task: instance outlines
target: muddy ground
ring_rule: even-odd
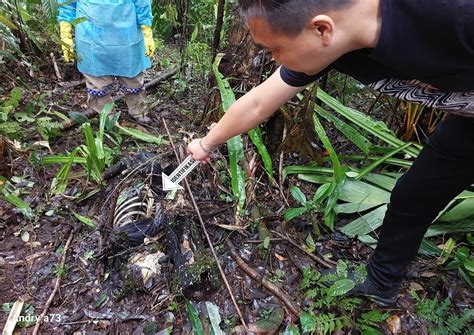
[[[82,129],[73,127],[49,142],[51,151],[43,147],[20,149],[5,141],[2,156],[2,172],[7,178],[18,176],[33,184],[26,187],[23,198],[35,212],[35,220],[29,220],[9,204],[0,199],[0,304],[14,302],[21,298],[30,309],[32,320],[41,314],[53,290],[57,276],[61,276],[59,287],[48,309],[41,328],[41,333],[126,334],[155,334],[168,328],[174,334],[188,334],[191,330],[191,322],[186,307],[186,296],[191,297],[200,311],[204,311],[206,300],[219,306],[222,329],[229,333],[243,333],[236,309],[220,275],[214,266],[204,266],[203,274],[194,286],[181,280],[173,264],[173,251],[186,252],[196,260],[213,259],[188,192],[180,191],[173,200],[159,199],[167,215],[166,220],[156,236],[136,248],[116,242],[117,237],[112,225],[113,207],[123,175],[112,178],[102,188],[78,174],[71,179],[65,196],[52,196],[48,190],[58,166],[43,166],[34,159],[52,153],[64,153],[84,142]],[[248,194],[247,211],[242,217],[238,215],[222,176],[225,172],[225,148],[216,153],[212,166],[199,166],[188,179],[207,231],[246,323],[252,326],[267,310],[284,308],[283,324],[275,329],[283,331],[286,325],[298,320],[289,307],[262,285],[263,277],[269,280],[300,309],[305,303],[300,288],[303,267],[323,269],[342,259],[357,263],[365,263],[372,252],[370,248],[337,232],[323,231],[312,254],[296,246],[302,246],[311,228],[310,220],[323,220],[319,217],[296,219],[289,224],[283,221],[282,212],[288,201],[295,206],[288,190],[288,185],[301,184],[298,180],[289,178],[281,190],[267,178],[260,166],[256,168]],[[123,103],[116,108],[122,111],[120,123],[168,138],[162,119],[166,120],[180,155],[184,158],[184,145],[193,137],[203,135],[215,112],[202,116],[209,92],[206,81],[190,80],[184,90],[172,77],[148,92],[152,121],[147,124],[139,124],[128,118]],[[428,334],[427,325],[415,314],[415,301],[409,292],[416,291],[421,295],[448,297],[460,308],[472,305],[473,295],[455,273],[443,271],[430,259],[418,258],[411,268],[408,279],[401,292],[396,306],[383,309],[364,299],[355,314],[376,309],[399,318],[401,334]],[[25,76],[28,88],[22,100],[22,106],[42,95],[48,111],[85,111],[85,91],[80,76],[72,70],[64,82],[56,82],[51,68],[44,68],[33,77]],[[152,153],[167,172],[177,166],[172,146],[168,144],[157,146],[127,138],[121,145],[121,154],[117,161],[144,151]],[[128,266],[133,255],[151,255],[160,252],[169,253],[160,260],[161,270],[145,285]],[[231,241],[238,255],[258,276],[252,279],[231,256]],[[283,155],[283,165],[306,163],[302,157],[292,153]],[[73,211],[92,219],[97,226],[91,229],[75,217]],[[85,199],[73,199],[76,193],[86,194],[95,190],[99,192]],[[267,249],[261,248],[264,236],[271,236],[271,244]],[[0,327],[5,324],[9,313],[0,311]],[[380,327],[385,334],[391,334],[390,325],[384,321]],[[176,236],[174,247],[170,245],[170,224]],[[33,327],[15,329],[20,333],[32,333]],[[3,84],[3,94],[11,90],[12,84]],[[59,267],[63,253],[67,253],[64,268]],[[28,144],[42,139],[34,135]],[[351,218],[339,218],[338,226]],[[247,149],[248,162],[254,153]],[[183,293],[183,284],[192,288]],[[156,73],[150,72],[146,77],[153,78]],[[313,255],[324,259],[321,263]],[[67,84],[76,83],[71,89]]]

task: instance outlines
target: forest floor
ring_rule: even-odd
[[[44,140],[38,135],[16,142],[2,138],[0,154],[1,174],[7,178],[18,177],[16,187],[21,189],[21,198],[28,203],[33,212],[33,219],[27,218],[10,204],[0,198],[0,305],[0,328],[5,325],[12,303],[21,299],[24,303],[24,317],[15,329],[20,333],[31,333],[36,320],[42,313],[59,277],[59,287],[50,304],[41,327],[42,333],[125,334],[189,334],[195,322],[192,315],[195,308],[204,323],[204,333],[210,333],[209,302],[219,307],[220,327],[227,333],[245,333],[232,299],[213,261],[205,235],[187,190],[178,191],[173,199],[167,199],[165,193],[156,192],[166,217],[157,234],[136,248],[119,243],[113,224],[115,203],[125,180],[128,186],[148,180],[140,174],[130,177],[122,174],[112,177],[101,187],[86,178],[78,166],[73,169],[66,192],[62,195],[52,195],[50,186],[59,165],[41,165],[40,158],[53,154],[65,154],[85,142],[82,127],[72,127],[49,141],[49,146],[32,144]],[[270,181],[261,168],[248,157],[247,169],[252,172],[253,188],[248,191],[245,215],[238,215],[230,194],[224,148],[215,154],[212,165],[200,166],[187,178],[211,241],[244,320],[254,333],[279,333],[300,322],[291,307],[301,310],[311,303],[300,287],[306,268],[322,270],[342,260],[355,264],[365,264],[373,251],[357,239],[351,239],[336,230],[330,233],[321,226],[321,235],[314,238],[314,250],[307,249],[307,236],[311,234],[314,221],[322,222],[322,216],[300,217],[288,223],[283,220],[283,210],[294,203],[289,194],[289,185],[298,185],[311,193],[311,187],[289,176],[282,188]],[[164,145],[149,144],[123,136],[115,162],[142,152],[150,152],[165,172],[172,171],[178,164],[164,125],[165,119],[181,159],[185,158],[185,144],[192,138],[205,134],[203,119],[210,123],[210,116],[201,117],[209,93],[207,83],[189,80],[184,88],[182,83],[172,78],[149,90],[147,100],[151,108],[151,123],[139,124],[127,116],[125,105],[120,101],[115,109],[122,112],[119,123],[167,139]],[[359,334],[366,313],[376,311],[383,315],[373,326],[384,334],[428,334],[432,324],[419,316],[420,297],[437,297],[440,303],[448,296],[453,303],[442,311],[447,315],[472,306],[474,296],[455,272],[445,271],[431,259],[419,257],[411,267],[395,306],[382,308],[365,299],[353,300],[354,307],[348,312],[335,303],[325,309],[337,315],[346,315],[354,322],[336,333]],[[34,103],[34,111],[53,118],[55,113],[85,112],[85,86],[79,74],[71,70],[65,82],[56,81],[52,67],[46,67],[32,77],[26,74],[23,80],[11,81],[22,87],[23,95],[19,110],[25,109],[29,102]],[[151,255],[160,257],[145,283],[132,265],[132,258],[144,260]],[[187,263],[203,264],[191,269],[198,278],[191,282],[174,266],[181,253]],[[296,154],[284,154],[282,166],[306,163]],[[90,218],[95,224],[93,229],[80,221],[74,213]],[[3,94],[8,94],[15,84],[3,82]],[[25,134],[34,127],[35,121],[22,125]],[[336,228],[351,218],[342,216],[336,223]],[[255,274],[254,278],[242,271],[245,265]],[[161,182],[160,173],[151,183]],[[156,73],[148,72],[147,79],[153,78]],[[98,122],[96,117],[92,127],[97,130]],[[271,293],[268,284],[277,290]],[[64,266],[59,265],[64,254]]]

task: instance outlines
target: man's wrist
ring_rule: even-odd
[[[199,139],[199,142],[198,140],[199,145],[204,152],[208,153],[212,153],[212,152],[214,148],[215,147],[210,146],[205,143],[204,143],[203,139]]]

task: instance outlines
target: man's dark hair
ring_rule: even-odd
[[[247,20],[252,17],[261,17],[267,21],[273,31],[282,33],[289,36],[295,36],[300,33],[311,18],[320,13],[331,10],[340,10],[352,4],[356,0],[239,0],[241,15]]]

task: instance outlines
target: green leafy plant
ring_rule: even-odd
[[[245,204],[245,174],[240,165],[244,158],[242,137],[238,135],[227,141],[227,145],[230,165],[232,190],[234,195],[238,200],[239,209],[242,211]],[[218,56],[212,66],[213,72],[216,78],[221,97],[222,105],[224,111],[227,111],[235,100],[235,96],[228,82],[219,71],[218,67],[222,56]],[[263,142],[260,130],[253,129],[248,132],[249,136],[260,155],[264,164],[265,170],[271,177],[273,176],[271,158]]]
[[[430,322],[429,333],[436,335],[444,335],[465,334],[470,328],[469,323],[471,323],[474,316],[474,310],[470,309],[466,309],[460,314],[448,310],[452,307],[449,297],[442,301],[439,301],[437,297],[432,299],[426,298],[420,299],[414,291],[412,295],[417,302],[417,306],[416,311],[418,316],[422,319]]]
[[[368,312],[362,313],[356,322],[356,327],[365,335],[381,335],[383,334],[379,329],[378,325],[387,319],[389,315],[388,313],[382,313],[376,310],[373,310]]]
[[[474,257],[469,247],[465,246],[462,246],[457,249],[455,253],[454,258],[451,262],[446,265],[446,270],[457,270],[459,277],[463,279],[469,286],[472,289],[474,289]]]
[[[310,313],[306,312],[302,312],[300,316],[300,321],[303,333],[317,334],[320,335],[332,334],[334,331],[343,329],[346,326],[350,324],[350,318],[343,316],[336,317],[334,313],[325,313],[317,315]]]
[[[0,196],[6,201],[20,210],[20,211],[26,218],[33,219],[34,215],[32,210],[28,203],[21,199],[22,187],[17,187],[9,181],[4,177],[0,175]]]

